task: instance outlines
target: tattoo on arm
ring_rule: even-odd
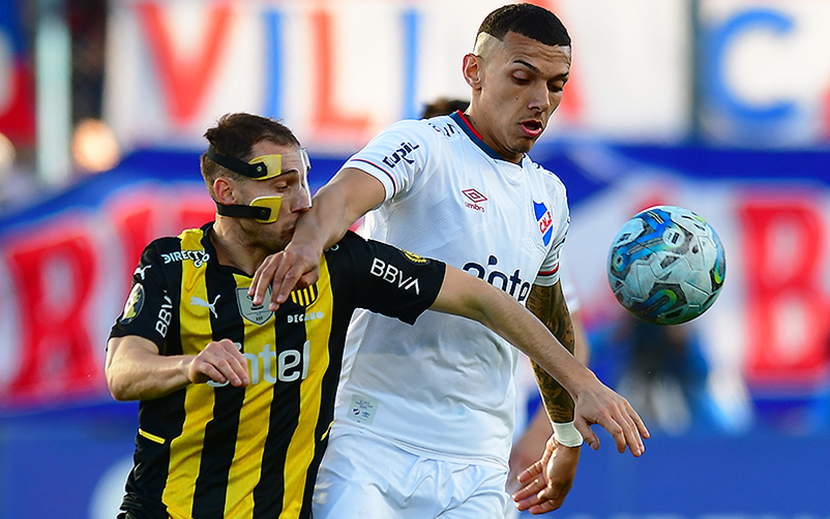
[[[575,342],[573,327],[568,309],[559,283],[551,287],[544,287],[534,284],[527,299],[527,308],[543,322],[551,331],[556,338],[573,354]],[[562,423],[572,421],[574,417],[574,403],[569,393],[551,376],[534,362],[533,367],[544,405],[551,420],[558,423]]]

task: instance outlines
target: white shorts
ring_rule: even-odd
[[[314,492],[312,514],[315,519],[427,519],[431,518],[452,519],[503,519],[508,496],[504,489],[508,470],[491,463],[480,464],[461,461],[449,461],[404,449],[399,445],[373,433],[354,427],[333,428],[327,450],[323,457]]]

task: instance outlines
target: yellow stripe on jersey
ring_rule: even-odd
[[[164,438],[153,434],[143,430],[143,429],[139,428],[138,431],[139,435],[140,435],[156,443],[164,445],[162,444],[166,443]]]
[[[224,517],[251,517],[254,508],[253,489],[260,480],[263,456],[268,433],[267,420],[263,418],[269,416],[274,393],[274,386],[264,382],[263,364],[257,354],[268,349],[274,351],[276,343],[275,329],[272,325],[261,326],[244,319],[245,356],[248,361],[248,367],[251,384],[245,388],[244,402],[241,408],[235,455],[228,477]],[[252,279],[243,275],[233,274],[238,288],[249,288]],[[276,362],[270,362],[271,376],[275,376]]]
[[[213,419],[214,397],[214,389],[206,384],[192,384],[186,389],[185,404],[185,419],[181,436],[172,440],[170,448],[170,459],[167,484],[162,496],[162,500],[168,508],[168,513],[175,518],[179,514],[184,518],[190,518],[196,483],[199,472],[206,424]]]
[[[323,378],[329,366],[329,343],[333,313],[333,302],[330,279],[325,256],[323,256],[320,265],[320,278],[317,283],[308,289],[309,306],[313,303],[313,311],[322,313],[326,318],[305,321],[307,341],[304,346],[303,357],[308,360],[309,366],[305,379],[301,382],[299,420],[287,450],[284,474],[285,486],[282,519],[292,519],[298,517],[301,509],[308,469],[314,458],[316,429],[320,414],[322,385]]]
[[[190,517],[196,484],[200,466],[206,424],[213,419],[214,397],[214,388],[206,384],[192,384],[186,387],[184,410],[185,416],[182,433],[179,437],[172,440],[170,447],[169,477],[162,498],[171,516]],[[181,262],[182,268],[182,284],[181,288],[180,315],[181,344],[185,355],[196,355],[206,346],[207,342],[192,339],[199,337],[211,337],[210,308],[203,272],[207,266],[204,262],[197,268],[192,261],[186,260]],[[193,229],[183,232],[180,236],[182,250],[200,250],[203,233],[200,229]]]

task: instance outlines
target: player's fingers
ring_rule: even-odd
[[[517,477],[518,481],[522,483],[525,483],[538,476],[541,475],[543,468],[543,464],[541,460],[534,463],[522,471]]]
[[[545,486],[545,483],[539,479],[534,479],[525,486],[515,492],[512,496],[515,502],[522,502],[530,499],[534,499]],[[527,506],[530,506],[534,503],[528,503]]]
[[[618,452],[622,453],[625,452],[627,441],[624,429],[616,419],[606,415],[602,415],[598,421],[598,422],[613,438],[616,444]]]
[[[531,481],[524,487],[512,495],[513,500],[517,503],[517,507],[521,510],[526,510],[540,502],[539,494],[545,488],[546,484],[544,478],[538,477]]]
[[[538,498],[534,495],[530,497],[516,502],[516,506],[519,511],[528,511],[533,507],[539,504]]]
[[[319,265],[312,269],[301,276],[296,285],[297,288],[304,288],[312,285],[318,280],[319,274]]]
[[[546,500],[539,503],[529,508],[528,510],[531,514],[536,515],[548,513],[557,509],[562,506],[563,500]]]
[[[523,485],[519,490],[513,493],[513,499],[518,502],[531,498],[537,495],[540,491],[544,489],[547,484],[546,478],[541,474],[537,474],[537,475],[519,482]]]
[[[576,417],[574,421],[574,425],[582,436],[584,441],[594,450],[599,449],[600,442],[598,438],[591,428],[589,423],[580,417]]]
[[[625,425],[624,427],[626,442],[632,454],[637,457],[643,454],[646,449],[637,424],[631,415],[627,413],[624,413]]]
[[[209,345],[204,352],[206,362],[213,365],[233,386],[237,387],[248,384],[249,380],[248,376],[247,361],[237,345],[228,339],[224,339]]]
[[[248,383],[247,368],[242,368],[239,364],[236,358],[228,356],[214,358],[214,367],[235,387],[239,387]]]
[[[194,359],[189,368],[188,375],[188,379],[193,383],[203,383],[211,380],[218,383],[223,384],[227,381],[226,377],[213,365],[201,359]]]
[[[248,292],[248,295],[253,297],[253,304],[260,305],[263,303],[266,291],[271,284],[275,272],[279,263],[279,256],[275,254],[267,257],[257,269]]]
[[[286,255],[273,274],[272,287],[272,293],[270,307],[271,311],[276,311],[280,304],[284,303],[288,298],[290,293],[294,289],[297,282],[303,274],[302,268],[298,268],[296,257]]]
[[[648,439],[650,437],[650,433],[647,428],[644,422],[640,416],[632,406],[626,402],[628,404],[629,412],[636,424],[638,430],[642,438]]]
[[[639,456],[643,453],[645,449],[637,422],[632,415],[637,415],[625,399],[622,399],[619,408],[619,412],[614,415],[614,420],[619,424],[622,429],[625,443],[631,452],[635,457]],[[624,452],[625,444],[622,449],[620,452]]]
[[[549,487],[541,490],[534,495],[517,503],[518,510],[526,510],[533,514],[547,513],[560,508],[564,501],[565,495],[558,491],[554,492]]]
[[[236,376],[239,380],[239,384],[233,384],[236,386],[240,385],[243,386],[248,385],[249,381],[248,363],[241,351],[240,351],[235,347],[231,350],[227,350],[227,356],[226,360],[229,368]]]

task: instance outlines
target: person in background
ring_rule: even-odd
[[[426,104],[421,115],[421,119],[427,119],[439,116],[449,115],[457,111],[463,112],[466,111],[469,106],[469,101],[458,99],[440,97]]]

